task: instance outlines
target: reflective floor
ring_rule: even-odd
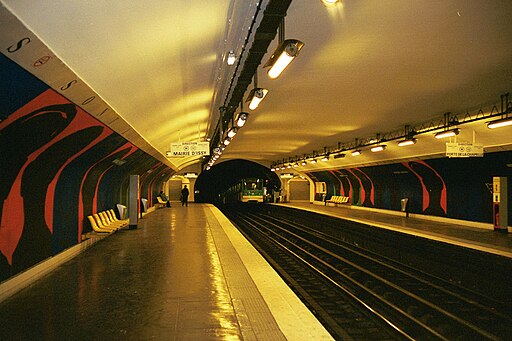
[[[345,206],[336,207],[295,202],[297,203],[287,203],[282,205],[311,211],[360,222],[379,227],[386,228],[432,239],[446,242],[461,246],[467,247],[512,258],[512,233],[504,233],[491,230],[467,226],[460,221],[452,223],[435,221],[412,217],[405,217],[405,213],[389,214]]]
[[[188,207],[176,206],[159,209],[139,221],[138,229],[120,231],[102,240],[53,272],[0,304],[0,340],[236,340],[281,340],[285,339],[269,310],[230,243],[209,210],[202,206],[193,204]],[[219,259],[230,260],[239,261],[223,267]]]

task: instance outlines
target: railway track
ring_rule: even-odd
[[[225,213],[252,242],[288,283],[336,339],[373,340],[391,340],[400,339],[423,340],[506,340],[512,336],[512,316],[509,308],[498,302],[449,282],[344,242],[312,227],[280,218],[273,217],[261,212],[255,213],[229,211]]]

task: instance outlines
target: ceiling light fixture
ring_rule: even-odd
[[[226,137],[223,143],[225,146],[229,145],[231,143],[231,139],[230,137]]]
[[[455,126],[458,124],[458,120],[456,116],[452,116],[450,112],[446,112],[444,115],[444,131],[439,132],[434,135],[437,139],[452,137],[458,135],[460,131],[458,128],[454,128],[450,129],[450,126]]]
[[[487,127],[491,129],[493,129],[507,126],[512,125],[512,117],[507,117],[503,118],[489,122],[488,121]]]
[[[361,150],[357,149],[358,150],[354,150],[351,154],[352,156],[356,156],[361,155]]]
[[[233,65],[235,63],[236,59],[236,57],[234,51],[229,51],[227,59],[227,64],[229,65]]]
[[[277,48],[271,57],[263,67],[270,67],[267,73],[270,79],[277,79],[284,70],[298,55],[300,51],[304,45],[301,41],[294,39],[287,39],[282,42]]]
[[[316,162],[316,159],[313,159],[309,162],[312,164],[316,164],[317,160]]]
[[[439,139],[443,138],[452,137],[458,135],[461,129],[455,128],[454,129],[446,130],[435,134],[435,138]]]
[[[237,133],[238,131],[238,127],[233,127],[228,131],[227,135],[229,138],[233,138]]]
[[[249,115],[248,113],[244,112],[240,112],[237,117],[236,120],[236,126],[239,128],[243,127],[245,124]]]
[[[401,146],[406,146],[415,144],[417,141],[417,139],[415,138],[407,138],[403,140],[398,142],[398,146],[403,147]]]
[[[246,102],[249,102],[249,109],[254,110],[259,106],[260,102],[264,99],[268,92],[268,89],[262,88],[253,88],[250,92],[248,97],[247,98]]]
[[[283,17],[279,26],[278,46],[270,58],[263,67],[270,67],[267,73],[270,79],[277,79],[284,70],[298,55],[300,51],[304,45],[304,43],[298,40],[294,39],[284,39],[285,35],[284,28],[285,28],[284,17]]]
[[[402,147],[403,146],[407,146],[415,144],[417,141],[417,139],[413,136],[418,133],[408,125],[405,125],[404,131],[405,131],[404,139],[398,142],[398,146]]]
[[[321,0],[321,1],[324,5],[328,7],[334,6],[340,1],[338,0]]]
[[[378,152],[382,151],[386,149],[386,145],[378,145],[371,148],[372,153],[373,152]]]

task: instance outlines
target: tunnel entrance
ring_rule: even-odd
[[[202,172],[196,180],[194,189],[195,195],[195,202],[209,203],[216,204],[220,194],[224,193],[227,189],[239,182],[240,180],[248,178],[259,178],[264,180],[268,180],[267,187],[268,190],[279,190],[282,185],[278,176],[268,168],[251,161],[237,159],[224,162],[214,166],[210,170]]]

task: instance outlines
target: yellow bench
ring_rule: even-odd
[[[110,210],[104,211],[90,215],[87,217],[93,230],[94,231],[100,233],[110,233],[114,232],[127,225],[126,221],[119,220],[115,215],[115,213],[111,208]]]
[[[167,201],[165,201],[159,196],[157,196],[158,203],[163,206],[160,207],[165,207],[167,205]]]
[[[349,199],[351,199],[347,196],[333,196],[328,200],[327,199],[326,203],[335,204],[332,206],[336,206],[345,204],[349,204]]]

